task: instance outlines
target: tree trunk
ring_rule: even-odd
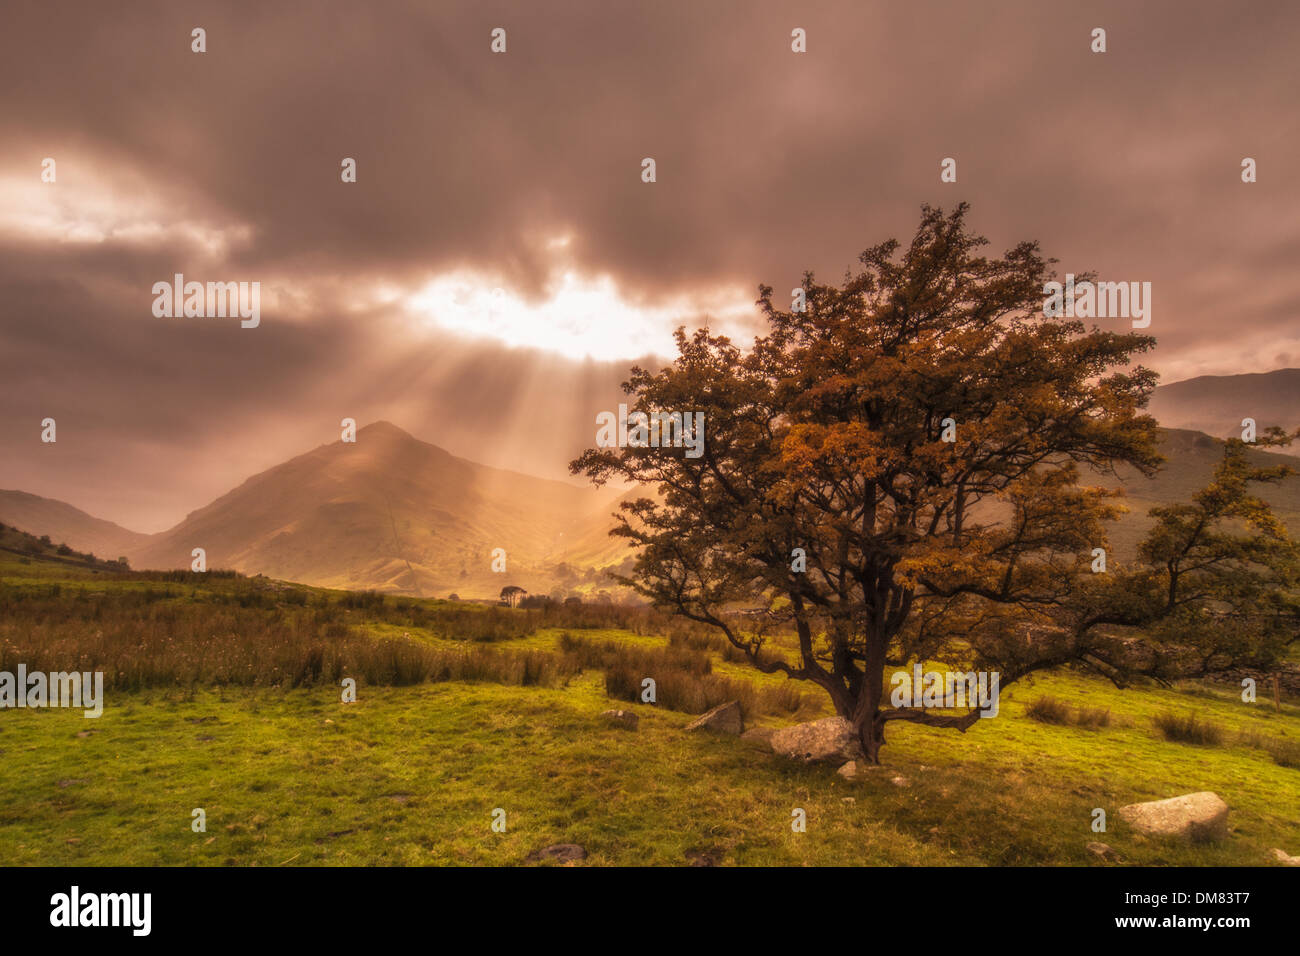
[[[878,712],[870,715],[856,727],[866,762],[872,764],[880,764],[880,751],[884,744],[884,722]]]
[[[858,693],[850,719],[858,735],[866,761],[871,764],[879,764],[880,751],[884,743],[884,721],[881,706],[884,696],[883,689],[885,662],[886,641],[878,640],[870,642],[861,678],[857,687]]]

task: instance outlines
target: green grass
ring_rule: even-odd
[[[1108,699],[1119,724],[1101,732],[1043,725],[1023,716],[1025,692],[1008,691],[1000,719],[982,721],[964,736],[910,725],[891,730],[884,766],[856,782],[841,781],[832,768],[791,764],[744,740],[682,733],[689,716],[635,704],[641,727],[632,734],[602,725],[596,715],[607,706],[600,675],[588,672],[562,689],[453,684],[363,688],[356,704],[343,704],[332,687],[285,691],[249,688],[114,696],[99,721],[66,711],[7,711],[0,722],[0,863],[78,865],[516,864],[552,842],[578,842],[589,850],[588,864],[686,864],[701,853],[737,865],[1092,864],[1084,844],[1100,838],[1133,864],[1262,865],[1275,845],[1294,853],[1300,777],[1255,748],[1227,746],[1213,751],[1167,743],[1152,733],[1149,717],[1168,704],[1144,694],[1119,695],[1078,676],[1041,677],[1035,692]],[[1218,791],[1231,806],[1232,837],[1215,847],[1185,847],[1146,840],[1128,831],[1113,812],[1122,804],[1203,789]],[[1300,733],[1300,719],[1207,698],[1218,722]],[[1111,832],[1096,835],[1089,829],[1093,807],[1106,808]],[[497,806],[507,810],[507,833],[491,832],[491,813]],[[191,833],[191,809],[206,809],[207,833]],[[808,812],[807,833],[790,831],[795,806]]]
[[[738,865],[1104,865],[1085,850],[1090,840],[1108,842],[1129,865],[1272,865],[1272,847],[1300,854],[1300,772],[1293,758],[1300,741],[1300,710],[1294,702],[1245,704],[1229,684],[1119,690],[1094,677],[1068,671],[1042,675],[1003,691],[1000,714],[962,734],[899,722],[889,727],[883,766],[850,783],[828,766],[793,765],[751,741],[682,732],[692,715],[606,698],[602,672],[587,670],[544,687],[450,681],[402,686],[360,686],[358,703],[342,704],[338,686],[157,686],[109,691],[103,718],[86,720],[78,710],[0,710],[0,865],[100,865],[521,864],[534,851],[559,841],[582,843],[592,865],[684,865],[699,859]],[[153,603],[229,605],[248,593],[248,581],[214,576],[164,584],[118,573],[0,557],[0,587],[43,595],[58,584],[65,598],[120,589],[166,594]],[[309,602],[326,602],[361,635],[388,642],[405,636],[439,651],[480,647],[493,654],[559,654],[563,627],[540,626],[484,644],[401,623],[402,610],[389,605],[342,607],[340,592],[293,588]],[[1193,847],[1144,839],[1117,818],[1120,805],[1201,790],[1215,790],[1231,807],[1229,840]],[[1156,720],[1186,712],[1223,730],[1219,747],[1198,746],[1164,739]],[[1067,703],[1072,714],[1109,712],[1106,725],[1045,724],[1028,716],[1029,705],[1045,696]],[[650,653],[669,648],[668,637],[599,626],[571,631],[588,642],[620,642]],[[709,651],[713,673],[766,686],[783,682]],[[642,717],[632,733],[603,724],[600,710],[629,707]],[[791,832],[791,810],[807,811],[807,833]],[[206,810],[207,832],[191,832],[191,809]],[[1108,833],[1092,832],[1093,809],[1106,810]],[[492,810],[507,811],[507,832],[491,831]],[[432,615],[445,601],[411,605]],[[801,689],[830,713],[816,688]]]

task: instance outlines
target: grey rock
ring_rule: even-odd
[[[859,739],[852,725],[842,717],[832,717],[778,729],[771,738],[771,746],[775,752],[789,758],[807,761],[842,761],[860,759],[864,756]]]
[[[549,846],[531,853],[527,859],[533,861],[552,860],[563,863],[584,859],[587,855],[585,849],[578,844],[566,843]]]
[[[621,710],[606,710],[601,713],[601,717],[611,724],[633,730],[637,728],[639,721],[638,715],[630,711]]]
[[[1119,809],[1119,816],[1137,831],[1149,836],[1178,838],[1190,842],[1208,842],[1222,840],[1227,836],[1228,805],[1216,794],[1211,792],[1199,792],[1166,799],[1124,806]]]
[[[740,706],[738,701],[731,701],[715,707],[694,720],[685,728],[687,731],[708,730],[737,735],[741,734],[744,729]]]
[[[1086,844],[1087,851],[1096,856],[1109,861],[1118,861],[1118,855],[1110,846],[1101,842],[1093,841]]]

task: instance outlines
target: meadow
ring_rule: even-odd
[[[1273,847],[1300,854],[1300,774],[1293,749],[1300,740],[1300,707],[1294,699],[1243,704],[1234,685],[1201,683],[1119,690],[1093,677],[1067,669],[1007,689],[1000,714],[963,734],[912,725],[892,727],[881,766],[846,781],[830,766],[796,764],[777,757],[759,740],[683,731],[694,715],[722,700],[740,699],[748,724],[774,726],[830,714],[818,689],[755,673],[710,635],[643,609],[591,605],[520,609],[308,588],[225,573],[138,573],[98,563],[20,554],[0,550],[0,671],[17,662],[104,669],[109,693],[101,719],[66,710],[0,710],[0,865],[329,865],[526,864],[551,843],[579,843],[588,852],[584,865],[1109,865],[1086,848],[1092,840],[1110,844],[1124,865],[1274,865]],[[1150,840],[1128,830],[1115,813],[1119,805],[1210,789],[1230,804],[1231,836],[1220,844],[1190,846]],[[608,708],[629,709],[641,718],[635,731],[599,719]],[[657,674],[658,701],[639,702],[639,676]],[[341,702],[342,677],[357,679],[357,702]],[[1097,807],[1107,810],[1107,833],[1090,828]],[[807,812],[807,832],[790,829],[795,808]],[[506,811],[504,833],[490,826],[497,809]],[[202,808],[207,828],[192,830],[193,810]],[[1184,733],[1189,718],[1209,735]]]

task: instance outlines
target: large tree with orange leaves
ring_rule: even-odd
[[[1122,684],[1143,673],[1163,680],[1248,660],[1265,663],[1296,634],[1297,549],[1250,487],[1286,477],[1287,469],[1252,467],[1240,442],[1228,443],[1213,484],[1188,504],[1162,509],[1135,560],[1094,574],[1093,548],[1107,548],[1106,524],[1120,513],[1114,493],[1085,485],[1086,476],[1124,464],[1150,475],[1159,465],[1156,421],[1142,412],[1157,378],[1133,360],[1155,344],[1147,335],[1087,328],[1078,320],[1043,316],[1044,285],[1054,273],[1034,242],[1023,242],[996,259],[981,254],[986,240],[967,230],[965,204],[949,214],[927,206],[909,247],[890,240],[862,253],[860,271],[835,288],[804,275],[802,309],[777,307],[770,287],[761,287],[759,303],[770,328],[746,351],[704,330],[677,334],[679,357],[659,372],[635,367],[625,387],[638,412],[703,411],[707,427],[703,456],[687,457],[682,449],[638,447],[589,449],[570,468],[600,483],[613,478],[649,485],[659,493],[625,504],[616,531],[638,546],[635,570],[622,581],[660,606],[718,629],[760,670],[814,683],[827,691],[838,714],[853,723],[869,761],[877,761],[889,722],[907,720],[966,730],[980,714],[890,705],[886,669],[918,661],[943,662],[956,671],[996,671],[1003,687],[1032,672],[1076,661]],[[792,633],[797,650],[772,639],[775,633]],[[1261,443],[1285,441],[1273,431]]]

